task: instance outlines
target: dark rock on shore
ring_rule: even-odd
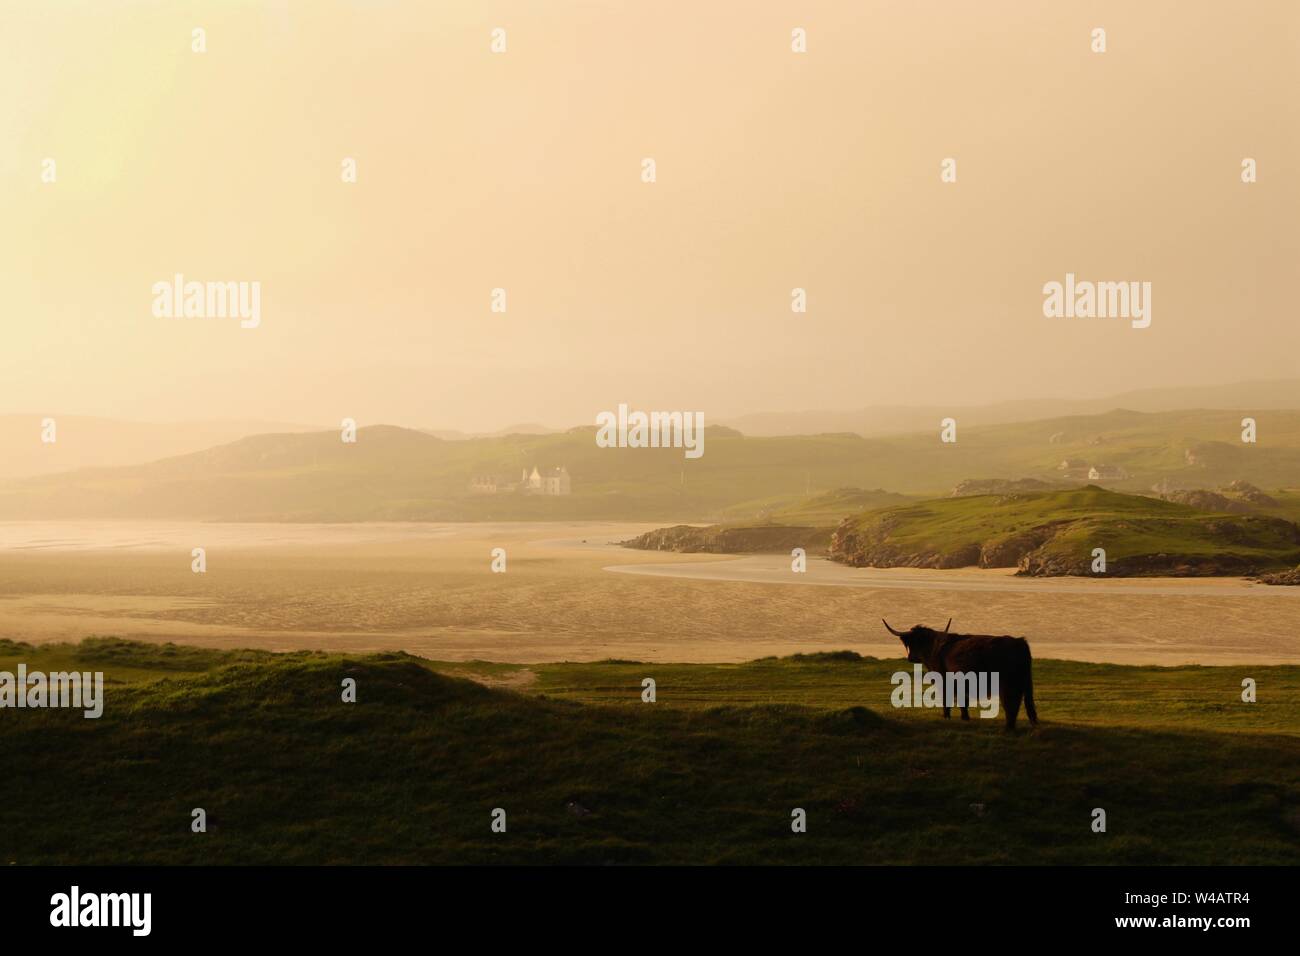
[[[1080,576],[1116,578],[1150,576],[1195,577],[1249,576],[1259,571],[1256,562],[1250,559],[1231,556],[1205,557],[1167,554],[1145,555],[1110,562],[1104,575],[1092,574],[1090,557],[1077,557],[1065,554],[1036,551],[1022,557],[1017,566],[1019,575],[1048,577],[1053,576]]]
[[[1300,586],[1300,565],[1291,570],[1261,574],[1256,577],[1259,582],[1270,585],[1291,586]]]
[[[810,555],[823,552],[829,540],[830,529],[807,526],[763,525],[750,527],[717,525],[702,527],[686,525],[679,525],[654,530],[619,544],[625,547],[648,550],[688,553],[787,553],[796,547],[802,547]]]

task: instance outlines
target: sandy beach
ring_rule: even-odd
[[[1234,579],[1022,579],[1002,570],[853,569],[811,558],[806,574],[794,574],[786,556],[679,555],[623,549],[613,544],[648,529],[648,525],[598,522],[463,524],[230,524],[103,522],[0,522],[0,636],[37,643],[106,635],[211,646],[362,651],[400,649],[436,659],[539,662],[614,658],[690,662],[729,662],[775,655],[846,649],[881,657],[898,657],[897,644],[879,624],[882,616],[898,627],[954,620],[953,631],[1015,634],[1030,638],[1037,656],[1100,662],[1151,664],[1300,663],[1300,589],[1274,588]],[[206,549],[207,573],[191,572],[191,551]],[[491,551],[506,549],[506,573],[491,572]]]

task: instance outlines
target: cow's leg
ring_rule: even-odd
[[[968,706],[961,706],[961,719],[964,721],[969,721],[970,719],[969,710]]]
[[[945,705],[943,708],[943,715],[945,719],[950,719],[950,707]]]
[[[1018,685],[1004,686],[1002,697],[1002,703],[1004,710],[1007,730],[1012,732],[1015,728],[1020,708],[1023,691]]]

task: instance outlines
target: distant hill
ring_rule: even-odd
[[[490,432],[466,432],[450,429],[434,429],[428,428],[420,430],[435,437],[451,440],[465,440],[488,437],[496,437],[514,434],[534,435],[551,434],[558,430],[536,423],[520,423]]]
[[[197,451],[254,434],[273,432],[305,432],[320,427],[300,424],[244,420],[174,423],[132,422],[96,417],[50,413],[0,416],[0,480],[86,468],[128,466]],[[42,443],[42,420],[47,417],[55,419],[57,440],[52,443]]]
[[[1097,399],[1056,399],[1022,400],[980,405],[888,405],[851,409],[751,413],[721,420],[752,436],[784,436],[842,431],[872,437],[903,434],[937,428],[941,418],[954,417],[968,426],[986,426],[1074,416],[1095,415],[1119,408],[1151,413],[1194,408],[1221,409],[1250,409],[1249,415],[1264,410],[1300,409],[1300,378],[1181,388],[1159,388],[1136,390]]]
[[[253,436],[200,452],[127,468],[88,470],[0,484],[0,518],[87,518],[94,517],[317,521],[392,520],[563,520],[587,518],[712,520],[739,501],[798,496],[808,481],[808,462],[828,462],[823,472],[850,478],[863,441],[855,436],[750,441],[732,430],[713,427],[705,429],[705,456],[688,461],[681,449],[622,449],[597,447],[594,425],[541,436],[520,435],[449,441],[418,431],[388,426],[360,428],[356,444],[343,444],[337,431]],[[516,480],[524,468],[566,466],[575,480],[572,496],[471,495],[467,489],[474,475],[493,475]]]
[[[967,427],[959,417],[956,443],[940,443],[938,423],[927,433],[863,440],[877,461],[867,482],[903,492],[946,493],[969,479],[1035,480],[1077,486],[1090,481],[1117,490],[1148,492],[1159,486],[1163,490],[1221,487],[1235,480],[1247,481],[1267,491],[1300,485],[1300,411],[1197,410],[1151,413],[1120,409],[1097,415],[1077,416],[1003,425]],[[1241,442],[1241,419],[1248,415],[1257,419],[1259,433],[1255,445]]]
[[[337,431],[259,435],[143,465],[85,470],[0,483],[0,518],[180,518],[202,520],[542,520],[605,519],[717,523],[754,520],[814,525],[863,508],[889,504],[889,494],[945,496],[964,483],[994,480],[1080,487],[1093,467],[1106,477],[1094,482],[1116,490],[1142,492],[1222,488],[1235,481],[1249,482],[1267,495],[1300,485],[1300,411],[1257,412],[1258,443],[1240,442],[1242,411],[1185,411],[1154,413],[1117,410],[1101,414],[995,426],[969,426],[959,418],[956,443],[941,443],[937,423],[925,432],[869,439],[845,433],[755,438],[724,427],[707,427],[703,458],[686,459],[681,449],[597,448],[594,425],[543,435],[518,434],[452,441],[393,425],[361,428],[356,444],[344,444]],[[524,468],[567,467],[574,493],[556,498],[507,493],[471,495],[468,488],[475,475],[517,481]],[[860,502],[828,500],[817,514],[808,499],[847,488]]]

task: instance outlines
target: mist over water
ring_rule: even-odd
[[[105,550],[146,551],[187,550],[193,546],[250,548],[278,546],[334,546],[399,538],[433,540],[445,537],[453,532],[453,526],[408,522],[386,523],[310,523],[217,523],[120,520],[116,521],[0,521],[0,551],[84,551]]]

